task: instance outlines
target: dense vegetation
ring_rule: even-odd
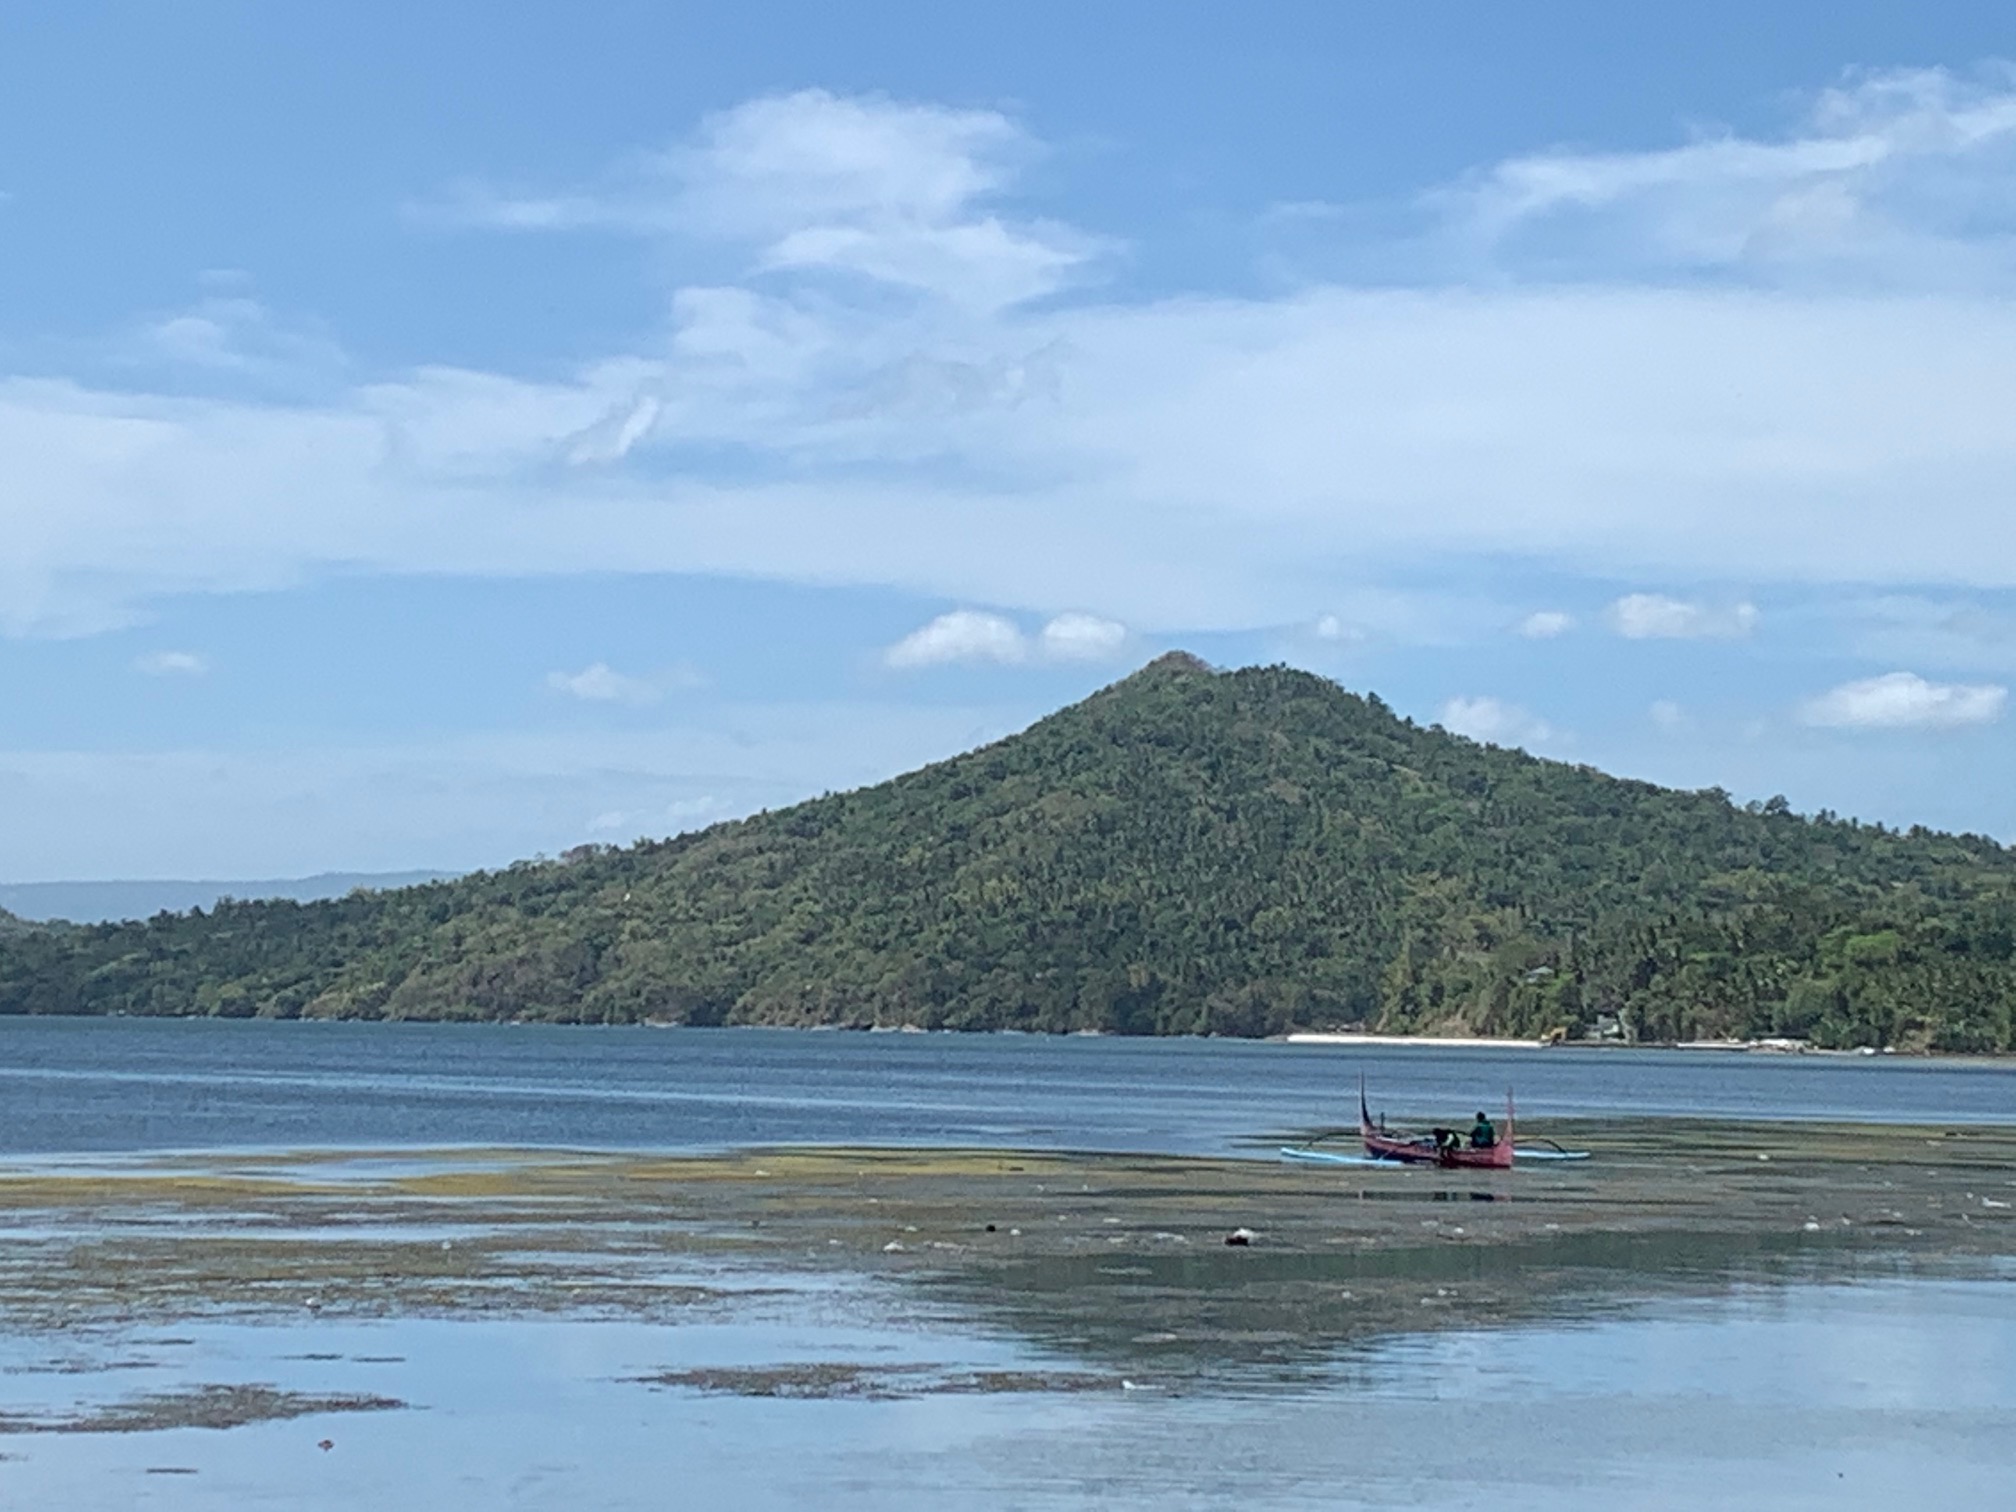
[[[1219,673],[1175,655],[1008,740],[879,786],[628,849],[593,848],[458,880],[319,903],[248,902],[112,926],[0,930],[0,1012],[545,1019],[1257,1034],[1342,1024],[1421,1032],[1612,1034],[1643,1041],[1785,1035],[1831,1044],[2008,1050],[2016,1001],[2016,854],[1991,840],[1796,816],[1781,800],[1739,808],[1720,792],[1675,792],[1472,742],[1395,717],[1382,703],[1286,668]]]

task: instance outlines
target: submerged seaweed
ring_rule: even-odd
[[[228,1429],[254,1423],[333,1413],[399,1410],[408,1404],[394,1398],[365,1394],[317,1394],[286,1390],[264,1384],[209,1384],[133,1396],[108,1404],[68,1414],[0,1414],[0,1433],[132,1433],[181,1428]]]

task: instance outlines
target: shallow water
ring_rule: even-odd
[[[1086,1508],[1802,1508],[2002,1502],[2016,1412],[2016,1286],[2005,1264],[2006,1140],[1659,1124],[1660,1117],[2016,1125],[2016,1065],[1690,1053],[403,1025],[0,1020],[0,1168],[25,1194],[1,1236],[15,1251],[0,1375],[1,1508],[325,1508]],[[1010,1148],[1271,1155],[1281,1136],[1348,1120],[1361,1070],[1395,1120],[1451,1116],[1509,1082],[1542,1118],[1625,1116],[1586,1166],[1537,1167],[1477,1188],[1430,1173],[1186,1165],[1178,1179],[1146,1162],[1021,1161]],[[664,1161],[537,1153],[840,1144],[995,1148],[1001,1158],[931,1157],[910,1177],[865,1154],[742,1157],[733,1178]],[[324,1411],[219,1428],[158,1426],[234,1387],[276,1412],[315,1399],[398,1398],[399,1410]],[[1237,1250],[1200,1225],[1244,1221],[1270,1181],[1279,1233]],[[993,1255],[1036,1220],[1050,1236],[1040,1253]],[[1345,1218],[1369,1247],[1328,1243]],[[1921,1242],[1918,1264],[1881,1247]]]
[[[1307,1045],[1250,1042],[481,1025],[0,1019],[0,1154],[466,1144],[695,1149],[814,1143],[1089,1149],[1165,1153],[1223,1152],[1356,1118],[1356,1076],[1367,1075],[1377,1107],[1399,1119],[1457,1119],[1516,1086],[1521,1108],[1546,1117],[1645,1116],[1970,1123],[2016,1123],[2016,1063],[1561,1048],[1551,1050]]]
[[[1579,1509],[2002,1504],[2016,1406],[2016,1286],[1990,1279],[1742,1289],[1721,1299],[1667,1303],[1601,1322],[1407,1336],[1346,1350],[1323,1376],[1271,1391],[1164,1390],[1153,1378],[1065,1392],[933,1393],[890,1401],[703,1394],[637,1380],[667,1370],[839,1361],[977,1369],[1054,1369],[1071,1365],[866,1284],[814,1307],[772,1298],[770,1314],[682,1326],[501,1320],[198,1326],[93,1336],[84,1351],[126,1368],[80,1378],[77,1340],[12,1339],[0,1360],[0,1410],[203,1382],[265,1382],[314,1392],[379,1393],[410,1402],[408,1410],[322,1415],[228,1430],[0,1435],[0,1494],[19,1507],[306,1508],[765,1508],[1390,1507]]]

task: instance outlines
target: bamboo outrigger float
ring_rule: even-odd
[[[1515,1107],[1508,1089],[1505,1125],[1494,1143],[1481,1148],[1467,1143],[1459,1131],[1441,1128],[1427,1134],[1409,1135],[1390,1132],[1371,1118],[1362,1075],[1360,1079],[1361,1122],[1360,1131],[1367,1156],[1379,1160],[1457,1168],[1484,1169],[1510,1169],[1514,1162]]]

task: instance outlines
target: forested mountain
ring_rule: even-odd
[[[624,850],[596,848],[443,883],[319,902],[243,902],[139,923],[0,934],[0,1011],[879,1025],[1252,1034],[1361,1023],[1389,1031],[1582,1034],[1600,1024],[1640,1041],[1784,1034],[1834,1044],[2007,1050],[2016,998],[2016,853],[1984,837],[1907,833],[1624,780],[1423,728],[1317,677],[1277,667],[1221,673],[1176,654],[1005,741],[874,787]]]

